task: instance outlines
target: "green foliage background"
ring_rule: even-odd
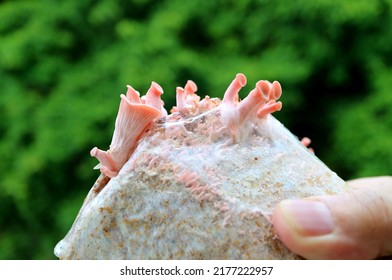
[[[0,259],[52,259],[54,246],[68,231],[88,191],[99,174],[91,169],[97,162],[88,155],[92,147],[108,148],[119,102],[119,94],[124,93],[128,83],[143,93],[147,90],[151,81],[156,81],[165,89],[164,100],[168,108],[173,107],[175,87],[191,79],[199,85],[199,93],[220,97],[237,72],[243,72],[248,78],[248,85],[242,93],[243,97],[259,79],[279,80],[283,87],[283,110],[275,115],[299,137],[307,136],[311,138],[317,155],[343,178],[392,174],[392,0],[241,0],[214,1],[178,0],[157,1],[139,0],[75,0],[3,1],[0,6]]]

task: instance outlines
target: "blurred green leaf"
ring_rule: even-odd
[[[392,168],[392,102],[390,93],[392,70],[392,0],[298,0],[244,0],[190,1],[174,0],[108,0],[62,1],[48,0],[32,1],[23,0],[0,2],[0,158],[0,259],[39,259],[54,258],[53,246],[65,235],[98,173],[91,168],[97,163],[88,153],[94,145],[106,149],[110,142],[120,94],[126,92],[126,85],[130,84],[143,94],[149,88],[151,81],[159,82],[165,91],[163,98],[168,109],[175,104],[175,86],[183,86],[189,78],[197,83],[200,94],[221,97],[236,73],[243,72],[248,77],[248,84],[241,94],[242,99],[259,79],[279,80],[283,87],[283,110],[276,116],[299,137],[309,136],[318,156],[343,178],[391,174]]]

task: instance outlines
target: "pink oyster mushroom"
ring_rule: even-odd
[[[167,112],[163,106],[164,104],[161,98],[163,91],[161,87],[153,81],[145,96],[140,97],[139,92],[129,86],[126,95],[121,94],[121,100],[119,109],[115,124],[115,128],[111,144],[108,151],[104,151],[95,147],[90,151],[91,156],[95,157],[101,162],[97,166],[103,174],[111,178],[115,177],[130,157],[137,146],[137,143],[151,124],[154,121],[162,117],[166,117],[170,119],[175,113],[180,113],[180,115],[185,117],[193,114],[197,114],[218,107],[221,112],[221,119],[226,128],[231,132],[234,142],[239,141],[240,131],[241,127],[256,118],[265,118],[268,114],[278,111],[282,108],[282,103],[275,101],[281,96],[282,90],[279,82],[275,81],[273,83],[263,80],[257,82],[255,87],[244,100],[240,101],[238,94],[241,88],[246,85],[246,76],[240,73],[235,78],[226,90],[222,102],[217,98],[211,98],[208,96],[201,100],[200,96],[196,94],[197,86],[193,81],[188,81],[184,88],[177,87],[176,92],[176,106],[172,108],[171,115],[167,116]]]

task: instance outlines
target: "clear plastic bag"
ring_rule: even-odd
[[[201,101],[195,93],[197,87],[191,82],[184,89],[177,89],[177,105],[170,115],[165,115],[159,102],[155,102],[160,115],[147,123],[131,147],[127,161],[118,171],[105,166],[102,170],[115,175],[111,179],[106,175],[102,175],[87,197],[73,226],[67,235],[55,248],[55,254],[61,259],[294,259],[298,257],[287,249],[276,237],[269,219],[275,205],[283,199],[338,193],[348,188],[344,181],[328,168],[276,119],[270,113],[281,108],[281,104],[275,101],[280,95],[280,85],[263,81],[258,83],[247,99],[238,101],[238,91],[245,83],[244,77],[239,74],[229,87],[222,101],[207,97]]]

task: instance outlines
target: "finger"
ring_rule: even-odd
[[[278,204],[273,214],[272,220],[279,239],[292,251],[308,259],[371,259],[384,256],[392,255],[392,177],[377,177],[349,182],[355,189],[344,194],[309,198],[301,200],[285,200]]]

